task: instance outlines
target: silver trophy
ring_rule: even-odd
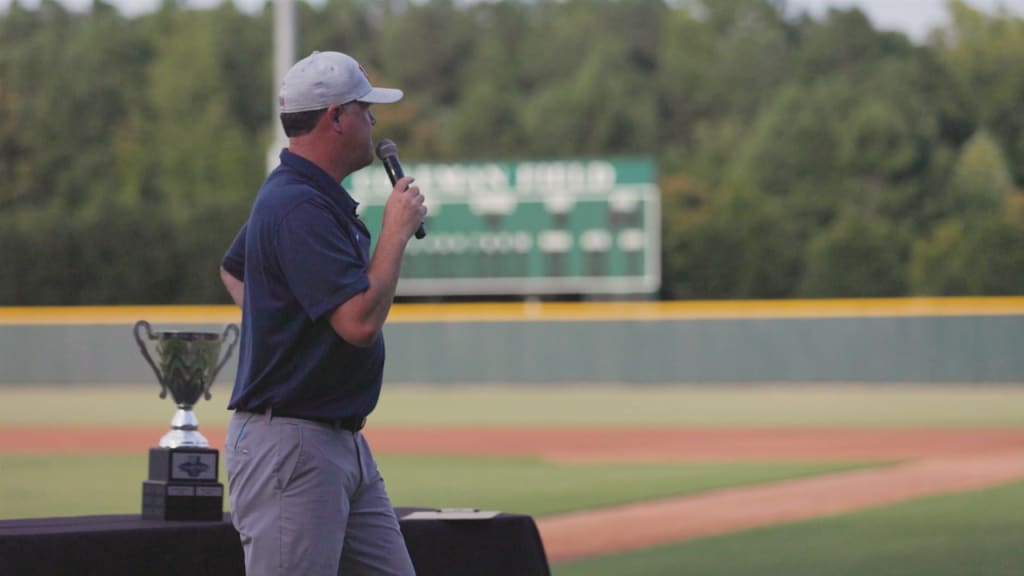
[[[195,447],[204,448],[209,446],[209,442],[198,430],[198,421],[192,409],[202,396],[207,400],[211,399],[210,389],[215,378],[230,356],[239,339],[239,328],[233,324],[228,324],[223,333],[188,331],[166,331],[154,332],[148,322],[141,320],[135,324],[134,335],[144,358],[152,368],[161,386],[160,398],[166,398],[168,390],[178,408],[171,421],[171,430],[160,439],[159,446],[163,448]],[[140,332],[143,328],[149,341],[155,341],[155,353],[159,362],[155,363]],[[228,340],[229,335],[233,335],[222,358],[220,357],[222,344]]]

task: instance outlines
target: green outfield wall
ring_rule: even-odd
[[[401,383],[522,382],[699,383],[730,382],[823,382],[1024,383],[1024,298],[928,299],[707,302],[642,302],[397,305],[385,330],[388,349],[386,380]],[[0,308],[0,384],[65,383],[134,383],[155,380],[131,334],[136,319],[147,319],[156,330],[207,330],[221,332],[225,324],[241,320],[237,308],[213,307]],[[219,380],[228,382],[234,377],[236,361],[231,359]]]

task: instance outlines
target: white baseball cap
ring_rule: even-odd
[[[373,103],[391,103],[399,101],[403,96],[403,91],[396,89],[372,87],[365,69],[354,59],[344,53],[315,51],[292,66],[283,78],[279,94],[280,113],[300,112],[323,109],[333,104],[342,104],[354,101]]]

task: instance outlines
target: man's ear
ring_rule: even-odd
[[[342,108],[340,106],[335,108],[330,112],[331,116],[331,120],[333,127],[337,132],[341,133],[341,128],[340,117],[342,112]]]

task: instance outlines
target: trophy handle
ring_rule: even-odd
[[[239,327],[234,324],[229,324],[225,329],[221,338],[222,342],[227,341],[228,334],[233,333],[234,337],[228,346],[222,359],[215,368],[210,376],[209,380],[203,393],[206,400],[210,400],[212,396],[209,391],[218,373],[227,362],[240,338]]]
[[[167,394],[167,388],[163,378],[159,370],[154,363],[144,342],[140,335],[140,328],[144,327],[148,338],[152,340],[156,338],[151,329],[151,325],[144,320],[139,320],[134,327],[134,335],[143,356],[146,361],[152,368],[161,387],[160,398],[165,398]]]

